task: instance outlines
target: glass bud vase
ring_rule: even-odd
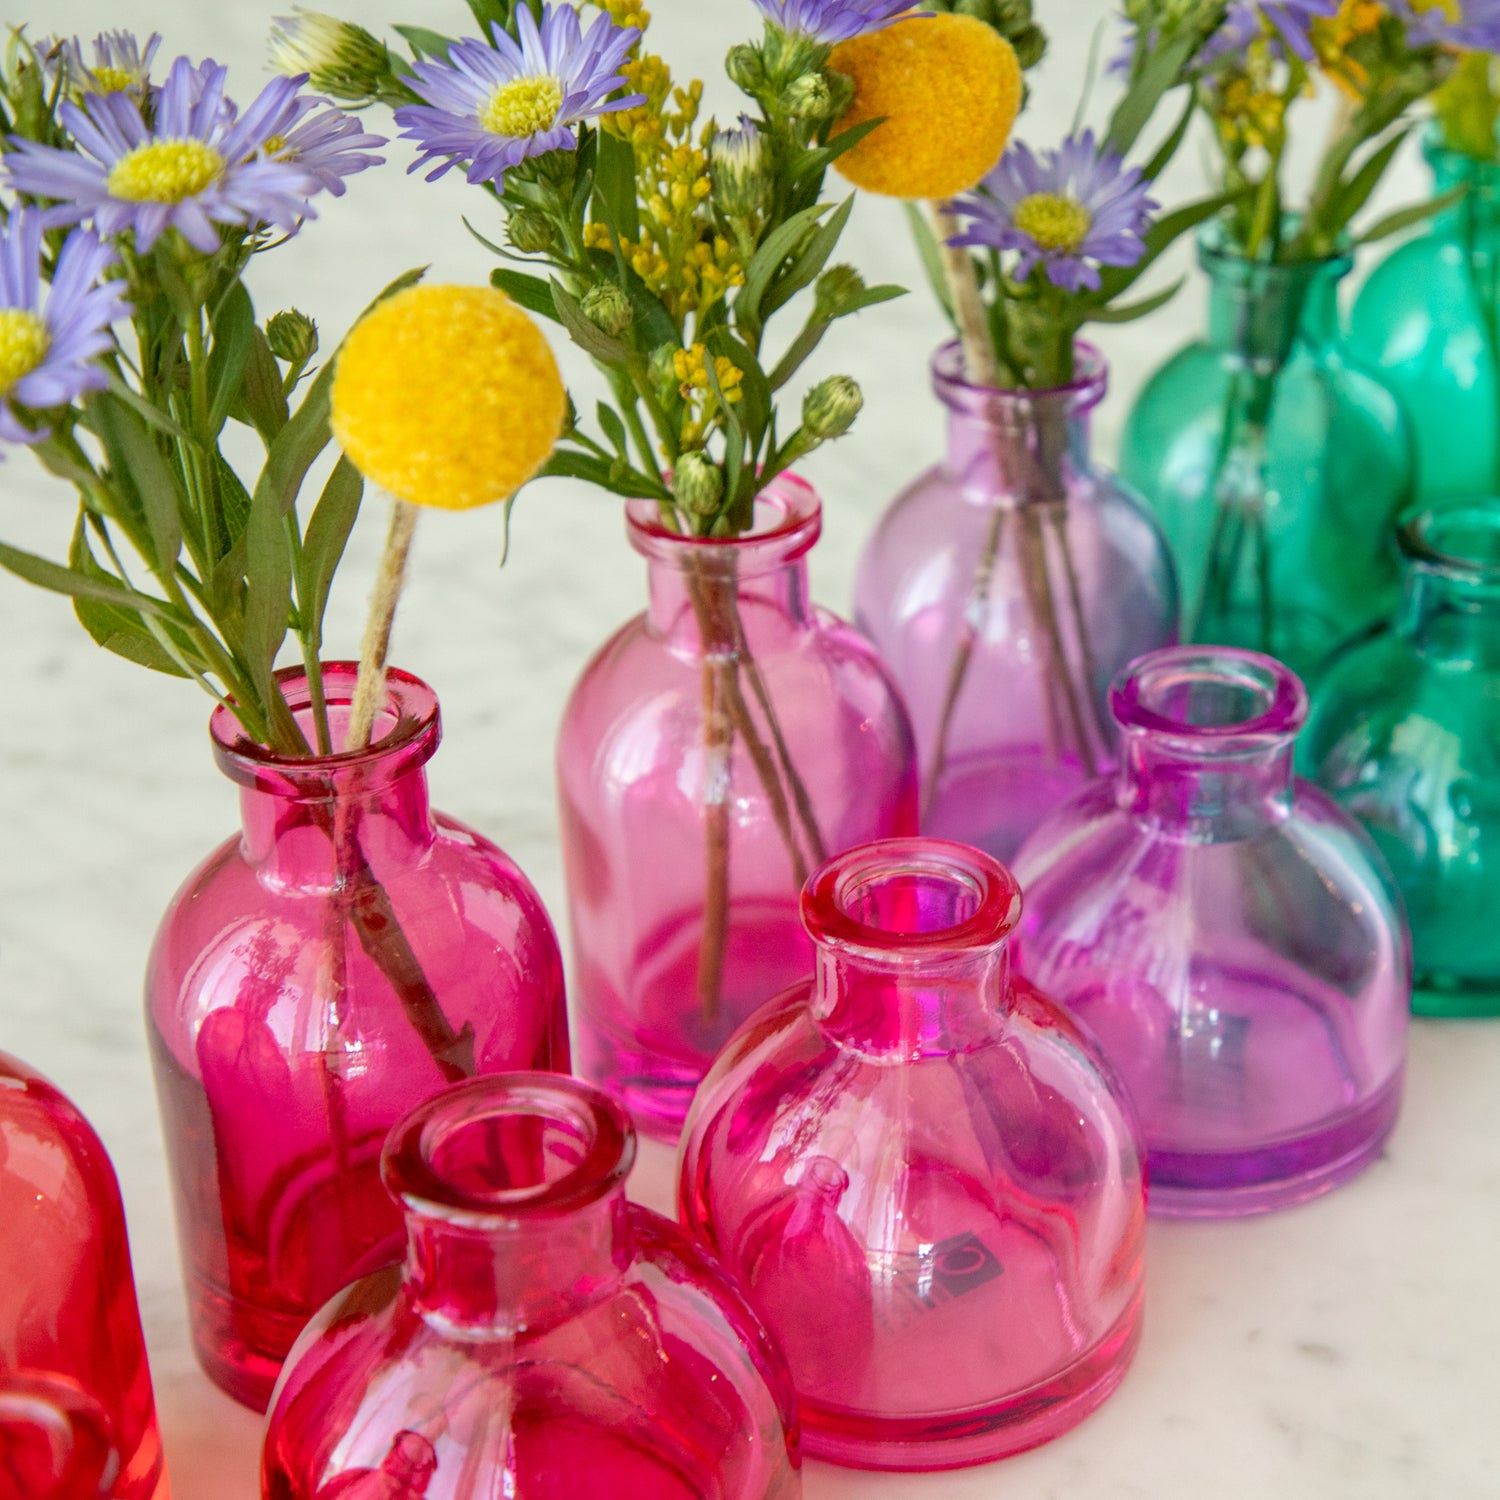
[[[566,707],[557,752],[563,850],[572,919],[575,1015],[580,1072],[620,1093],[643,1131],[675,1140],[695,1088],[724,1041],[748,1015],[807,969],[811,953],[796,914],[799,886],[828,853],[864,840],[916,830],[915,760],[909,719],[888,673],[863,636],[809,602],[806,555],[822,529],[819,499],[804,482],[784,474],[759,497],[754,528],[734,540],[698,540],[666,528],[652,502],[631,502],[626,509],[629,541],[648,561],[650,607],[607,642],[586,668]]]
[[[1395,872],[1411,923],[1416,977],[1413,1009],[1428,1016],[1500,1015],[1500,499],[1416,515],[1400,532],[1405,571],[1404,598],[1394,618],[1382,631],[1334,660],[1319,690],[1300,750],[1308,774],[1367,827]]]
[[[121,1469],[106,1412],[74,1384],[54,1376],[0,1371],[0,1500],[109,1500],[112,1495],[130,1493],[114,1489]]]
[[[21,1377],[46,1376],[74,1393],[67,1410],[90,1411],[104,1423],[121,1462],[113,1494],[121,1500],[166,1500],[168,1490],[152,1387],[131,1267],[123,1207],[113,1167],[97,1135],[69,1100],[44,1078],[15,1059],[0,1052],[0,1366],[0,1438],[0,1455],[15,1449],[17,1466],[41,1475],[51,1463],[60,1476],[67,1469],[62,1421],[33,1406],[34,1422],[5,1394]],[[82,1447],[96,1450],[97,1441],[83,1432]],[[0,1482],[12,1472],[0,1457]],[[74,1490],[63,1489],[58,1500],[74,1500]],[[14,1492],[31,1500],[32,1492],[24,1487]]]
[[[1465,195],[1434,218],[1428,232],[1394,250],[1365,282],[1351,314],[1350,341],[1399,396],[1411,424],[1416,456],[1416,497],[1425,502],[1500,493],[1500,163],[1478,161],[1429,139],[1425,148],[1438,196],[1462,189]]]
[[[1088,1025],[1130,1085],[1146,1142],[1153,1212],[1185,1216],[1234,1215],[1278,1208],[1332,1189],[1373,1160],[1394,1123],[1400,1101],[1411,978],[1410,942],[1387,868],[1357,822],[1318,790],[1293,777],[1293,742],[1307,715],[1307,697],[1296,675],[1269,657],[1227,648],[1179,647],[1152,654],[1127,668],[1110,695],[1124,738],[1123,767],[1060,808],[1017,854],[1016,871],[1029,896],[1016,951],[1019,969]]]
[[[972,844],[1004,861],[1054,804],[1115,763],[1116,741],[1104,696],[1116,672],[1133,657],[1176,640],[1178,607],[1175,575],[1164,537],[1138,497],[1092,461],[1089,421],[1107,388],[1107,369],[1096,349],[1078,345],[1075,383],[1059,390],[991,390],[968,383],[957,343],[940,348],[933,361],[934,390],[949,414],[947,455],[892,502],[863,550],[856,579],[855,620],[876,644],[900,685],[912,714],[923,772],[923,831]]]
[[[1333,648],[1384,616],[1395,596],[1397,567],[1391,531],[1412,490],[1413,460],[1409,429],[1395,395],[1351,356],[1341,338],[1336,292],[1353,261],[1348,257],[1275,264],[1248,260],[1231,245],[1222,225],[1212,224],[1200,239],[1200,260],[1211,281],[1208,337],[1180,351],[1152,376],[1129,415],[1122,443],[1121,472],[1150,502],[1172,543],[1183,583],[1183,630],[1186,640],[1264,650],[1306,677]]]
[[[263,1409],[286,1353],[308,1319],[369,1258],[399,1252],[401,1219],[380,1184],[379,1154],[386,1132],[406,1111],[453,1081],[519,1067],[567,1069],[569,1060],[560,951],[540,898],[513,862],[486,839],[429,809],[425,767],[441,737],[437,700],[417,678],[392,670],[369,750],[293,759],[248,742],[228,709],[216,710],[210,726],[219,767],[240,787],[243,828],[190,876],[165,915],[152,952],[147,982],[148,1028],[171,1172],[194,1343],[207,1374],[238,1400]],[[358,668],[336,662],[322,669],[333,746],[343,743]],[[281,675],[282,691],[311,743],[315,741],[308,679],[296,670]]]
[[[508,1496],[550,1500],[794,1500],[802,1491],[793,1398],[782,1360],[736,1288],[673,1223],[625,1201],[624,1182],[635,1155],[635,1133],[619,1102],[577,1079],[515,1073],[454,1087],[413,1112],[393,1130],[384,1154],[383,1177],[406,1218],[407,1259],[348,1286],[309,1326],[288,1361],[271,1410],[262,1468],[264,1500],[377,1500],[406,1495],[442,1500]]]
[[[762,1010],[731,1041],[698,1092],[684,1134],[678,1173],[681,1218],[736,1276],[788,1356],[808,1453],[844,1464],[877,1469],[932,1470],[989,1461],[1055,1438],[1095,1409],[1119,1383],[1138,1343],[1146,1204],[1140,1151],[1121,1085],[1092,1042],[1055,1004],[1011,973],[1006,944],[1022,906],[1017,882],[982,851],[938,840],[906,839],[877,842],[828,861],[805,888],[801,913],[816,947],[815,974]]]

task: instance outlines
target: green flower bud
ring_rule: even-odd
[[[310,88],[345,102],[362,103],[377,97],[393,76],[387,47],[367,29],[325,14],[298,8],[293,16],[276,18],[270,32],[271,64],[277,72],[290,76],[308,74]]]
[[[785,33],[773,23],[767,26],[761,57],[768,84],[783,88],[793,80],[822,66],[831,50],[827,44],[819,43],[798,33]]]
[[[745,42],[732,48],[726,58],[726,72],[733,83],[745,94],[755,95],[766,86],[766,73],[759,48]]]
[[[742,117],[741,127],[718,131],[710,145],[710,168],[716,203],[728,219],[758,224],[771,202],[773,184],[763,140],[757,127],[748,117]]]
[[[317,352],[319,345],[317,326],[314,320],[294,308],[273,315],[266,324],[265,331],[268,345],[276,357],[290,364],[306,364]]]
[[[831,321],[847,312],[866,288],[865,280],[854,267],[846,264],[839,264],[829,268],[820,276],[816,285],[813,317],[820,321]]]
[[[680,400],[680,383],[675,367],[676,345],[666,343],[656,347],[650,356],[649,372],[653,390],[661,404],[669,409]]]
[[[593,325],[612,338],[618,338],[630,327],[634,319],[634,310],[629,294],[615,282],[604,282],[590,289],[584,297],[581,305],[584,315]]]
[[[556,229],[547,216],[532,208],[515,208],[510,210],[507,226],[507,238],[512,247],[525,254],[539,254],[548,251],[555,243]]]
[[[822,381],[808,392],[803,402],[803,426],[808,435],[821,441],[837,438],[848,432],[863,406],[862,392],[856,381],[846,376],[833,376]]]
[[[682,454],[676,464],[673,477],[673,492],[678,504],[687,514],[699,518],[706,518],[715,514],[723,494],[724,482],[721,470],[701,451],[695,450]]]
[[[828,79],[820,72],[804,73],[787,88],[782,97],[782,104],[792,116],[805,120],[817,122],[831,118],[833,113],[833,96]]]

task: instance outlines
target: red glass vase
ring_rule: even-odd
[[[386,1184],[407,1217],[407,1260],[354,1282],[319,1314],[293,1350],[272,1403],[262,1470],[265,1500],[373,1500],[396,1496],[448,1500],[511,1496],[534,1500],[790,1500],[800,1495],[800,1460],[792,1394],[783,1363],[737,1289],[674,1224],[624,1199],[636,1141],[628,1117],[614,1099],[574,1078],[515,1073],[456,1086],[413,1112],[392,1133],[382,1162]]]
[[[379,1182],[379,1153],[389,1127],[408,1110],[455,1080],[522,1067],[567,1069],[569,1063],[561,961],[552,927],[535,890],[507,855],[469,829],[430,812],[424,766],[440,741],[438,704],[430,688],[394,670],[369,750],[293,760],[246,741],[229,710],[216,711],[211,726],[217,762],[240,787],[243,828],[191,875],[164,918],[151,956],[147,986],[148,1027],[172,1175],[195,1347],[209,1377],[244,1403],[263,1409],[287,1351],[316,1309],[361,1266],[400,1252],[400,1217]],[[334,744],[341,744],[356,676],[354,664],[331,664],[322,671]],[[281,678],[290,706],[312,740],[311,696],[303,673]]]
[[[119,1463],[105,1411],[75,1385],[52,1376],[24,1372],[0,1374],[0,1500],[110,1500],[119,1474]]]
[[[114,1171],[97,1135],[69,1100],[44,1078],[16,1060],[0,1052],[0,1365],[0,1389],[7,1390],[22,1377],[45,1376],[72,1392],[62,1416],[45,1412],[46,1400],[26,1406],[22,1390],[2,1399],[0,1453],[15,1455],[11,1472],[42,1475],[50,1466],[59,1484],[71,1465],[62,1433],[75,1409],[89,1432],[80,1434],[80,1454],[98,1447],[96,1427],[105,1420],[121,1460],[113,1495],[122,1500],[166,1500],[168,1489],[149,1371],[130,1262],[123,1208]],[[49,1491],[16,1490],[30,1500]],[[59,1500],[88,1491],[61,1489]],[[0,1488],[8,1471],[0,1459]]]
[[[1020,890],[1006,869],[980,851],[934,839],[877,842],[829,861],[806,886],[801,914],[817,950],[815,975],[762,1010],[731,1041],[700,1088],[684,1131],[679,1183],[681,1217],[737,1277],[789,1359],[808,1453],[850,1466],[928,1471],[993,1460],[1057,1437],[1094,1409],[1119,1383],[1139,1341],[1146,1210],[1141,1154],[1123,1088],[1093,1043],[1056,1005],[1010,972],[1006,942],[1021,913]]]

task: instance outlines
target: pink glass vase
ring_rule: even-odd
[[[648,560],[650,605],[600,649],[575,687],[563,720],[557,755],[564,853],[574,941],[574,996],[580,1071],[620,1093],[643,1131],[675,1139],[696,1086],[725,1040],[750,1013],[808,968],[811,954],[796,915],[802,881],[829,853],[871,838],[915,831],[915,768],[909,720],[886,671],[861,636],[809,602],[805,556],[822,528],[819,501],[807,484],[785,474],[759,498],[755,529],[736,540],[698,540],[666,529],[652,503],[632,502],[626,511],[630,541]]]
[[[244,1403],[263,1409],[287,1351],[312,1313],[365,1262],[399,1252],[400,1218],[379,1182],[379,1152],[388,1129],[406,1111],[454,1080],[521,1067],[566,1069],[569,1061],[560,954],[540,898],[511,860],[479,835],[430,811],[424,766],[440,742],[438,705],[428,687],[394,670],[370,750],[304,759],[284,758],[244,739],[229,710],[216,711],[210,725],[219,766],[240,786],[243,828],[190,876],[163,920],[150,960],[147,988],[148,1027],[171,1170],[195,1348],[209,1377]],[[357,669],[342,662],[322,670],[334,744],[342,743]],[[312,738],[307,678],[295,671],[281,679],[292,710]]]
[[[123,1208],[114,1172],[101,1141],[76,1108],[49,1082],[18,1061],[0,1052],[0,1391],[22,1376],[42,1375],[65,1382],[75,1395],[69,1409],[85,1403],[105,1420],[122,1462],[113,1493],[121,1500],[166,1500],[168,1489],[149,1371],[130,1262]],[[30,1469],[40,1474],[48,1461],[64,1473],[62,1439],[41,1441],[44,1433],[61,1431],[53,1420],[35,1412],[41,1425],[17,1426],[5,1440]],[[98,1446],[84,1434],[84,1446]]]
[[[800,1494],[800,1459],[791,1391],[783,1363],[738,1291],[674,1224],[624,1199],[636,1141],[628,1117],[616,1100],[573,1078],[515,1073],[454,1087],[415,1111],[392,1131],[383,1159],[384,1182],[406,1213],[406,1265],[389,1267],[352,1284],[319,1314],[293,1350],[273,1402],[262,1463],[264,1500],[374,1500],[407,1495],[446,1500],[509,1496],[549,1500],[791,1500]]]
[[[1123,672],[1110,697],[1126,746],[1119,776],[1095,783],[1056,812],[1017,855],[1016,870],[1029,895],[1017,949],[1018,967],[1089,1026],[1130,1084],[1150,1161],[1152,1211],[1183,1216],[1231,1215],[1271,1209],[1313,1197],[1354,1175],[1376,1156],[1399,1110],[1412,975],[1410,941],[1391,877],[1372,841],[1329,797],[1293,776],[1293,742],[1307,715],[1307,697],[1297,676],[1269,656],[1207,645],[1154,652]]]
[[[1175,575],[1165,539],[1134,491],[1092,462],[1090,416],[1107,391],[1107,367],[1092,346],[1078,344],[1075,383],[1039,391],[989,389],[966,381],[958,344],[948,344],[933,357],[933,388],[948,414],[948,453],[893,501],[863,549],[855,584],[855,618],[886,659],[909,704],[919,748],[923,782],[923,832],[972,844],[1005,861],[1053,806],[1115,763],[1118,742],[1104,702],[1111,679],[1131,658],[1176,640],[1178,601]]]
[[[24,1372],[0,1372],[0,1500],[109,1500],[114,1494],[120,1466],[107,1416],[101,1407],[72,1383],[53,1376]]]
[[[789,1359],[808,1453],[863,1468],[930,1470],[989,1461],[1055,1438],[1101,1404],[1122,1378],[1139,1338],[1145,1217],[1144,1181],[1129,1107],[1109,1066],[1066,1014],[1010,971],[1006,942],[1020,912],[1020,889],[1004,868],[975,849],[935,840],[903,839],[871,844],[829,861],[806,886],[801,914],[816,947],[816,974],[767,1006],[733,1037],[698,1092],[682,1138],[679,1185],[681,1217],[737,1277]]]

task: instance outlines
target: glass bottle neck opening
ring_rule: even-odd
[[[1405,570],[1404,599],[1399,629],[1439,656],[1477,662],[1489,670],[1500,668],[1500,498],[1418,513],[1406,522],[1398,533]]]

